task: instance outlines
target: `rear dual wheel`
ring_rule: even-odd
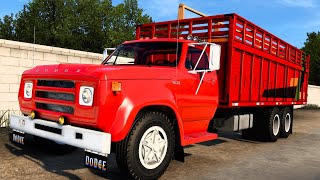
[[[281,119],[281,115],[279,110],[280,109],[276,107],[272,109],[271,109],[266,112],[266,120],[268,124],[267,125],[268,130],[265,135],[266,139],[267,140],[271,142],[276,142],[280,135],[280,129]],[[269,117],[268,115],[269,113]]]
[[[280,137],[285,138],[287,138],[290,134],[291,132],[292,134],[292,129],[293,115],[292,110],[290,107],[286,107],[282,109],[281,114],[282,117],[281,118],[280,136]]]
[[[280,134],[280,131],[281,117],[279,109],[276,106],[275,108],[271,108],[267,109],[267,108],[255,111],[254,115],[253,128],[244,130],[242,132],[242,136],[244,139],[262,141],[266,141],[273,142],[277,141],[278,138]]]
[[[290,108],[286,107],[280,111],[278,107],[274,107],[274,108],[263,109],[259,111],[255,112],[254,117],[253,128],[251,129],[247,129],[242,131],[243,138],[251,140],[266,141],[272,142],[276,142],[279,137],[288,137],[290,133],[292,130],[292,112]]]

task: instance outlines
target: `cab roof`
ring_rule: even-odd
[[[151,39],[142,39],[136,40],[126,41],[122,44],[138,43],[139,42],[172,42],[187,43],[193,43],[196,41],[193,41],[185,39],[169,38],[155,38]]]

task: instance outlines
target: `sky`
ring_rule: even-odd
[[[299,48],[303,47],[307,36],[307,32],[320,31],[320,0],[138,0],[139,7],[143,9],[145,13],[149,15],[157,22],[177,19],[178,7],[179,3],[183,3],[207,15],[211,15],[236,13],[287,42]],[[0,0],[0,19],[5,15],[13,13],[14,14],[21,10],[24,4],[30,0]],[[198,17],[197,16],[189,12],[186,14],[186,18]],[[113,4],[116,5],[124,1],[122,0],[113,0]]]

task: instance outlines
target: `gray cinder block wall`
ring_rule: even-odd
[[[101,63],[103,55],[101,54],[80,51],[55,47],[40,45],[0,39],[0,112],[3,112],[7,110],[15,111],[19,111],[18,99],[17,96],[21,75],[25,70],[29,69],[38,65],[50,64],[69,63],[97,64]]]

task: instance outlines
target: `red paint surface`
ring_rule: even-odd
[[[189,41],[185,40],[177,40],[182,44],[181,59],[177,67],[126,65],[112,66],[98,65],[69,64],[38,66],[23,73],[19,95],[19,101],[22,112],[28,114],[32,109],[38,113],[38,117],[56,121],[62,114],[66,117],[67,123],[99,130],[110,133],[114,142],[122,140],[130,130],[138,112],[145,107],[159,105],[171,108],[175,113],[179,128],[182,145],[216,138],[216,135],[206,134],[209,122],[213,117],[217,108],[233,108],[233,103],[245,107],[301,104],[306,102],[309,67],[309,56],[305,56],[303,52],[241,17],[235,14],[180,20],[179,25],[179,36],[186,38],[187,34],[192,34],[208,41],[224,38],[228,38],[226,42],[219,42],[222,48],[221,61],[221,70],[207,73],[197,96],[195,93],[201,78],[201,74],[190,74],[185,66]],[[76,88],[67,91],[75,96],[75,103],[32,98],[30,101],[23,98],[23,82],[32,81],[34,85],[34,91],[42,87],[36,87],[37,79],[71,80],[76,83]],[[124,44],[139,42],[155,43],[160,42],[176,42],[177,20],[165,22],[148,24],[137,27],[137,40],[126,42]],[[302,95],[297,100],[293,97],[280,97],[275,91],[282,88],[285,95],[292,78],[300,78],[303,72],[305,77],[300,90]],[[34,102],[42,102],[68,105],[74,108],[74,115],[65,114],[37,109]],[[78,102],[80,85],[88,85],[95,88],[93,107],[80,106]],[[122,91],[114,94],[111,90],[111,82],[122,82]],[[155,55],[149,60],[165,58],[174,61],[175,57],[168,55]],[[46,91],[66,92],[63,88],[41,88]],[[224,24],[215,24],[222,21]],[[151,39],[140,39],[147,37]],[[305,60],[301,61],[304,55]],[[302,71],[303,66],[306,70]]]

